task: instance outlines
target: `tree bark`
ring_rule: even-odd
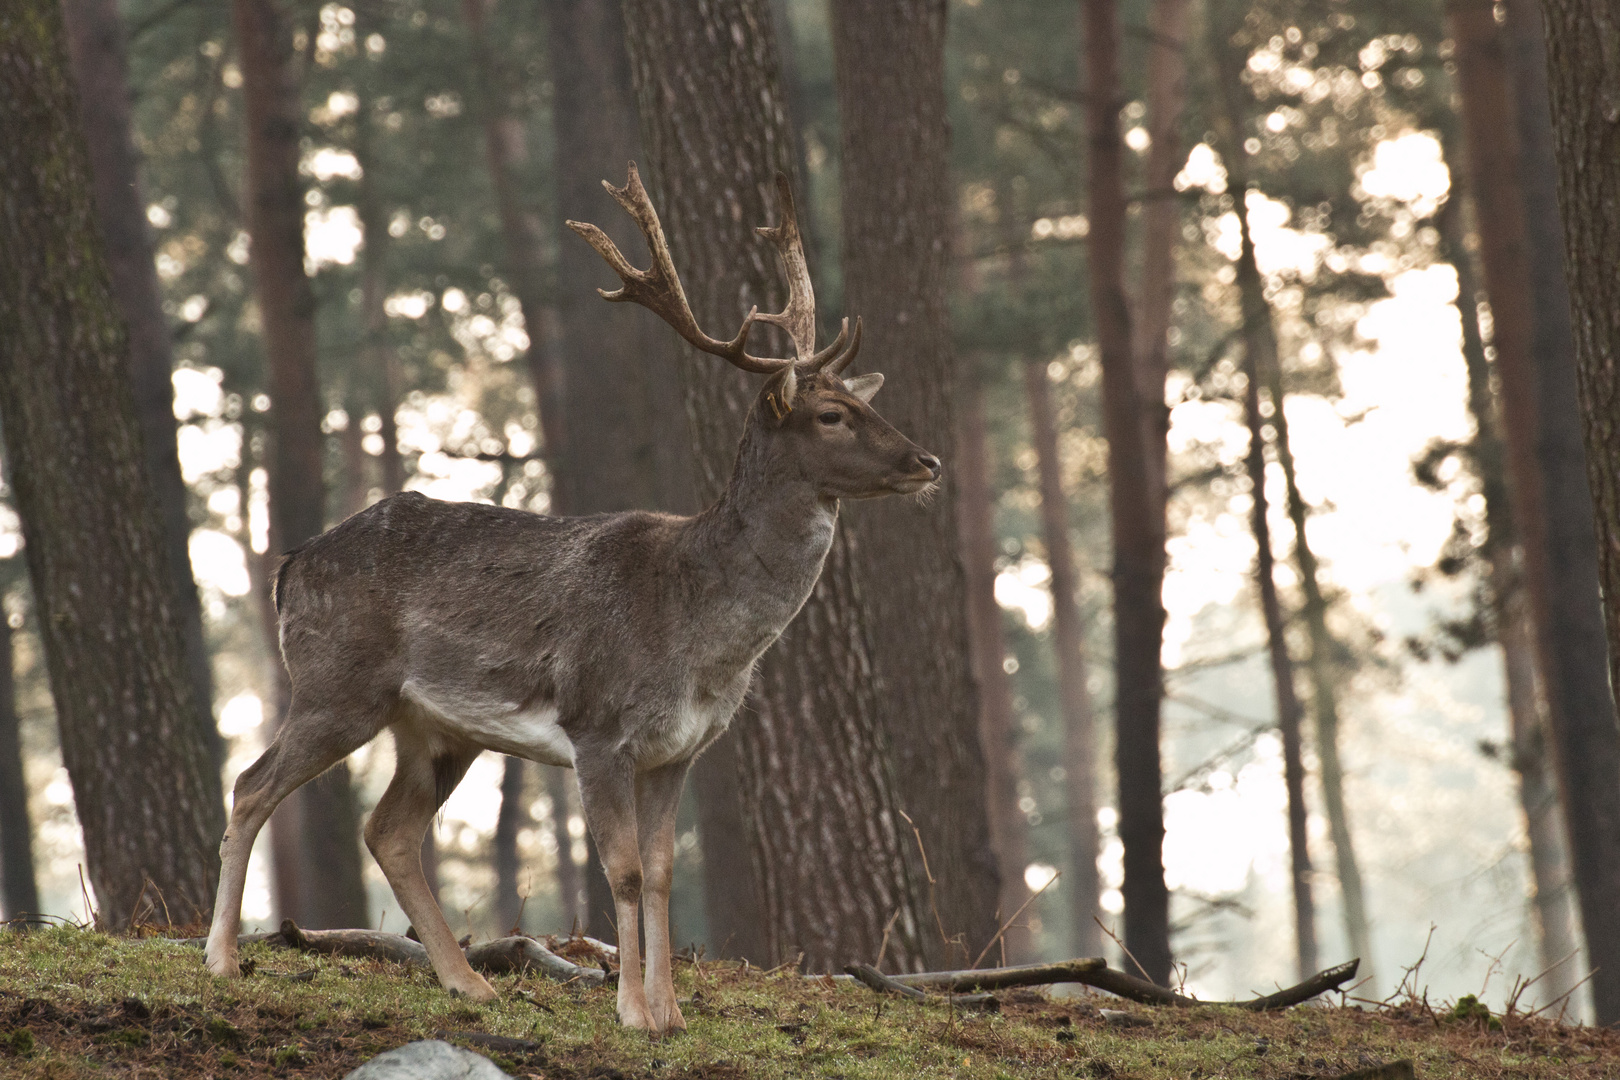
[[[543,768],[547,793],[551,801],[553,838],[557,846],[557,867],[555,884],[558,892],[562,922],[568,926],[570,933],[583,932],[580,910],[582,901],[580,871],[572,853],[573,840],[568,828],[571,813],[569,797],[569,779],[565,770],[553,767]]]
[[[1080,582],[1070,534],[1068,504],[1062,483],[1062,467],[1045,363],[1031,358],[1023,364],[1033,446],[1036,452],[1041,496],[1042,535],[1051,574],[1050,586],[1053,602],[1053,645],[1058,667],[1059,693],[1065,731],[1063,756],[1069,825],[1070,878],[1064,886],[1070,897],[1072,951],[1077,955],[1094,956],[1102,953],[1102,934],[1098,923],[1101,882],[1097,866],[1101,844],[1097,828],[1095,714],[1089,687],[1083,624],[1078,601]]]
[[[958,375],[952,347],[947,299],[955,206],[950,176],[944,69],[945,3],[941,0],[898,0],[873,6],[856,0],[832,0],[832,32],[839,113],[844,292],[848,310],[865,318],[865,356],[880,358],[890,385],[882,407],[885,416],[920,445],[949,450],[955,443],[954,399]],[[918,824],[933,874],[946,936],[961,939],[971,961],[997,931],[996,907],[1000,884],[987,809],[985,752],[980,742],[954,484],[946,483],[933,501],[889,499],[852,508],[849,518],[885,726],[895,751],[900,804]]]
[[[525,798],[526,763],[520,758],[508,756],[504,759],[503,777],[500,788],[501,800],[493,842],[496,887],[493,906],[499,933],[519,933],[518,924],[524,906],[520,883],[522,867],[517,844],[517,834],[528,820]]]
[[[1084,7],[1086,89],[1089,134],[1090,242],[1090,290],[1103,374],[1104,429],[1109,446],[1110,504],[1113,547],[1116,677],[1116,766],[1118,774],[1119,830],[1124,848],[1125,945],[1153,980],[1164,984],[1170,976],[1169,901],[1162,860],[1164,830],[1161,791],[1160,713],[1163,690],[1161,658],[1165,612],[1161,595],[1166,556],[1163,501],[1154,494],[1142,399],[1132,343],[1131,319],[1124,284],[1126,205],[1122,172],[1123,145],[1119,132],[1118,26],[1115,0],[1086,0]]]
[[[115,0],[70,0],[62,5],[94,183],[94,198],[113,292],[126,326],[133,388],[148,470],[161,512],[166,563],[173,577],[198,727],[213,762],[210,793],[223,807],[223,791],[218,775],[224,764],[225,746],[213,717],[213,682],[199,599],[188,550],[191,522],[177,454],[177,423],[173,408],[172,353],[153,257],[153,247],[138,175],[139,161],[133,142],[124,26]]]
[[[1011,686],[1004,664],[1007,653],[1001,610],[995,598],[997,544],[995,536],[990,444],[984,410],[984,392],[979,375],[971,370],[964,373],[959,398],[959,432],[956,458],[959,524],[969,620],[972,669],[979,693],[981,742],[985,749],[987,798],[992,846],[1002,871],[997,914],[1000,923],[1011,919],[1031,896],[1022,872],[1028,861],[1027,820],[1019,804],[1018,780],[1023,774],[1021,749],[1013,715]],[[1025,963],[1031,959],[1033,943],[1026,911],[1002,935],[1002,952],[1006,962]]]
[[[216,873],[214,847],[222,830],[223,805],[210,795],[211,758],[200,735],[173,577],[165,560],[158,504],[147,472],[129,374],[127,342],[100,247],[92,197],[92,179],[70,73],[60,8],[50,0],[11,6],[0,21],[0,234],[0,416],[63,748],[84,838],[86,862],[103,926],[197,920],[210,910]]]
[[[922,925],[885,737],[878,714],[847,532],[841,529],[819,583],[803,611],[761,663],[755,692],[734,723],[741,804],[754,864],[766,963],[803,955],[809,970],[838,971],[850,957],[875,956],[893,918],[888,954],[897,968],[920,966]],[[729,334],[753,303],[774,310],[784,294],[774,259],[752,229],[777,219],[773,174],[792,171],[792,144],[777,76],[776,51],[764,0],[631,0],[625,4],[628,50],[659,211],[699,323]],[[755,384],[723,361],[682,349],[680,368],[696,454],[698,494],[711,501],[723,489]]]
[[[1586,938],[1598,1023],[1620,1022],[1620,774],[1620,739],[1608,683],[1597,670],[1593,577],[1601,582],[1610,679],[1620,679],[1620,413],[1620,292],[1611,257],[1620,245],[1620,30],[1612,5],[1581,0],[1545,0],[1546,66],[1532,87],[1521,78],[1518,97],[1535,129],[1524,143],[1523,175],[1555,173],[1563,217],[1563,263],[1573,316],[1572,327],[1554,319],[1555,270],[1541,256],[1558,232],[1536,178],[1527,194],[1533,241],[1531,261],[1538,288],[1535,352],[1539,374],[1537,460],[1543,473],[1549,517],[1546,570],[1551,579],[1545,620],[1532,588],[1532,601],[1541,635],[1551,714]],[[1551,119],[1538,95],[1543,84],[1549,91]],[[1581,444],[1575,436],[1584,431],[1584,476]],[[1521,14],[1510,4],[1510,24]]]
[[[4,606],[5,590],[0,589],[0,920],[14,919],[25,913],[39,913],[39,899],[32,852],[32,829],[28,806],[28,792],[21,749],[20,722],[16,707],[15,663],[13,632]]]
[[[289,552],[324,531],[326,494],[323,472],[322,405],[316,371],[315,298],[304,270],[303,189],[298,170],[302,114],[294,71],[290,25],[280,0],[233,0],[233,19],[242,66],[247,133],[246,223],[252,239],[251,262],[262,327],[272,404],[269,468],[270,508],[279,549]],[[283,913],[310,927],[365,926],[369,921],[359,853],[359,816],[346,761],[295,792],[300,868],[295,911]]]
[[[1520,555],[1509,497],[1496,398],[1478,320],[1477,299],[1482,293],[1465,239],[1462,217],[1464,170],[1459,162],[1454,172],[1453,193],[1437,216],[1443,255],[1450,260],[1458,276],[1458,306],[1462,327],[1462,349],[1468,376],[1468,405],[1476,426],[1469,453],[1485,499],[1486,538],[1481,551],[1487,570],[1491,619],[1503,662],[1512,767],[1519,778],[1519,799],[1525,816],[1533,885],[1533,911],[1540,968],[1548,973],[1540,985],[1542,1000],[1555,1001],[1573,989],[1579,977],[1579,938],[1570,888],[1568,852],[1551,761],[1535,655],[1535,635],[1521,578]],[[1455,145],[1447,145],[1448,157],[1455,162]]]

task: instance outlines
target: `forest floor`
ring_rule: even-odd
[[[540,977],[494,977],[499,1001],[480,1007],[449,997],[425,971],[377,960],[346,960],[249,945],[242,952],[256,970],[242,981],[222,982],[206,974],[200,949],[157,939],[116,938],[85,930],[62,928],[27,934],[0,932],[0,1077],[21,1079],[339,1077],[380,1052],[417,1039],[439,1037],[483,1053],[516,1077],[580,1080],[815,1077],[878,1080],[933,1076],[999,1080],[1006,1077],[1079,1077],[1097,1080],[1323,1079],[1403,1058],[1414,1060],[1418,1080],[1607,1077],[1620,1076],[1620,1032],[1571,1026],[1539,1018],[1458,1019],[1417,999],[1376,1010],[1316,1004],[1264,1015],[1221,1006],[1178,1009],[1135,1005],[1102,996],[1054,997],[1027,991],[1002,992],[1000,1012],[984,1015],[877,996],[863,986],[708,961],[680,964],[676,984],[690,1028],[682,1034],[656,1039],[616,1026],[612,986],[577,990]]]

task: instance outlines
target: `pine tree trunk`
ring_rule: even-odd
[[[584,924],[580,914],[582,886],[579,867],[572,854],[573,839],[568,829],[571,811],[569,798],[570,780],[567,771],[554,767],[544,767],[546,790],[551,801],[553,838],[557,846],[557,867],[555,884],[558,894],[562,922],[570,931]]]
[[[1250,442],[1246,465],[1251,488],[1251,530],[1257,549],[1255,576],[1267,636],[1279,731],[1283,746],[1285,786],[1288,798],[1291,882],[1294,903],[1297,971],[1301,980],[1318,970],[1318,947],[1308,839],[1302,728],[1303,710],[1296,689],[1293,661],[1288,648],[1285,622],[1275,582],[1275,566],[1266,489],[1265,422],[1261,412],[1260,387],[1267,371],[1280,370],[1276,333],[1257,262],[1247,214],[1239,214],[1241,245],[1236,271],[1240,294],[1245,381],[1245,412]],[[1242,199],[1248,187],[1245,158],[1238,146],[1245,117],[1240,55],[1231,47],[1232,15],[1216,7],[1209,17],[1210,47],[1215,54],[1222,108],[1214,120],[1219,135],[1218,150],[1228,166],[1229,187]],[[1281,397],[1272,400],[1274,418],[1281,411]]]
[[[734,722],[740,798],[754,865],[766,963],[789,959],[802,951],[809,970],[837,970],[852,957],[875,957],[893,917],[887,955],[895,968],[914,969],[920,962],[921,919],[884,731],[879,720],[847,533],[841,529],[820,580],[805,609],[761,662],[756,691]],[[777,220],[774,173],[792,171],[791,135],[783,109],[769,15],[763,0],[718,0],[700,7],[681,0],[630,0],[625,5],[628,48],[657,205],[698,321],[716,332],[732,333],[752,303],[775,311],[784,293],[774,257],[752,228]],[[723,361],[683,350],[679,364],[696,452],[698,494],[710,501],[723,489],[756,384]]]
[[[1071,950],[1076,957],[1102,956],[1099,901],[1101,885],[1097,864],[1100,853],[1096,799],[1097,772],[1095,738],[1095,713],[1088,683],[1083,624],[1078,601],[1080,582],[1069,529],[1069,507],[1063,487],[1056,423],[1050,398],[1046,363],[1028,359],[1024,364],[1025,387],[1029,410],[1032,442],[1036,452],[1041,496],[1042,534],[1051,575],[1050,588],[1053,601],[1053,645],[1057,660],[1060,700],[1065,731],[1063,757],[1069,828],[1070,879],[1062,886],[1070,895]]]
[[[1257,550],[1255,578],[1267,634],[1279,732],[1283,746],[1285,787],[1287,791],[1292,895],[1294,900],[1297,972],[1301,981],[1319,970],[1305,800],[1302,732],[1303,708],[1296,692],[1293,662],[1288,649],[1286,627],[1275,582],[1275,562],[1271,542],[1266,480],[1265,439],[1259,392],[1263,370],[1278,365],[1275,334],[1254,252],[1246,215],[1240,218],[1242,245],[1238,266],[1238,280],[1242,297],[1246,421],[1249,433],[1247,468],[1252,494],[1251,527]]]
[[[24,913],[39,913],[39,899],[32,852],[32,829],[28,806],[28,792],[21,749],[20,720],[16,706],[15,662],[13,633],[4,604],[5,590],[0,588],[0,921],[13,919]]]
[[[251,265],[260,312],[272,409],[270,416],[269,501],[278,551],[290,551],[322,532],[326,523],[321,422],[323,408],[316,373],[315,298],[304,270],[303,187],[298,171],[302,114],[292,60],[291,28],[280,0],[234,0],[233,17],[242,67],[247,133],[246,220],[252,240]],[[295,793],[299,866],[295,909],[283,913],[309,928],[369,926],[359,847],[359,816],[346,761],[339,764]]]
[[[978,374],[969,370],[962,379],[958,401],[959,423],[956,460],[959,524],[969,620],[972,669],[979,693],[981,742],[985,749],[987,799],[992,845],[1002,872],[997,914],[999,923],[1006,924],[1031,896],[1022,872],[1028,863],[1027,820],[1019,804],[1018,781],[1023,774],[1022,758],[1013,715],[1011,686],[1004,664],[1007,653],[1001,610],[995,598],[997,545],[995,536],[990,444],[984,409],[984,391]],[[1027,910],[1006,928],[999,947],[1006,963],[1025,963],[1034,960]]]
[[[186,490],[178,464],[170,336],[163,311],[133,142],[124,26],[115,0],[68,0],[63,11],[94,182],[94,196],[112,288],[127,329],[131,373],[146,462],[158,500],[164,533],[164,555],[175,585],[198,728],[213,761],[210,792],[223,809],[223,790],[217,775],[224,765],[225,747],[213,717],[213,683],[199,597],[187,548],[191,529]]]
[[[522,866],[517,843],[517,834],[529,820],[526,805],[526,763],[520,758],[508,756],[504,759],[503,775],[500,788],[501,800],[493,842],[493,859],[496,875],[496,886],[493,907],[497,924],[497,931],[503,934],[517,931],[524,904],[520,882]]]
[[[1541,247],[1556,234],[1546,196],[1535,179],[1527,196],[1533,238],[1531,264],[1538,285],[1536,353],[1540,375],[1537,456],[1545,478],[1549,524],[1547,569],[1553,577],[1545,623],[1532,588],[1532,605],[1542,632],[1544,658],[1559,646],[1547,679],[1555,740],[1584,924],[1598,1023],[1620,1022],[1620,774],[1620,740],[1608,684],[1595,669],[1591,577],[1601,581],[1610,677],[1620,679],[1620,404],[1620,284],[1614,271],[1613,253],[1620,248],[1620,35],[1613,4],[1588,0],[1545,0],[1547,65],[1537,82],[1549,89],[1551,119],[1536,90],[1521,80],[1518,97],[1540,130],[1524,142],[1524,175],[1538,169],[1543,180],[1555,167],[1563,220],[1563,259],[1574,316],[1572,328],[1551,324],[1555,269],[1544,260]],[[1582,448],[1576,437],[1576,412],[1583,422],[1587,490],[1581,483]],[[1510,21],[1534,16],[1510,3]]]
[[[1116,675],[1116,766],[1118,774],[1119,830],[1124,848],[1125,945],[1152,980],[1162,984],[1170,977],[1169,902],[1162,861],[1164,830],[1161,790],[1160,713],[1163,691],[1161,656],[1165,613],[1162,596],[1165,556],[1164,502],[1155,492],[1134,350],[1129,305],[1124,286],[1126,203],[1123,182],[1123,145],[1118,129],[1119,93],[1117,0],[1086,0],[1084,7],[1085,65],[1089,135],[1090,239],[1090,289],[1103,373],[1104,426],[1109,448],[1110,503],[1113,555]]]
[[[865,363],[881,365],[889,379],[883,414],[920,445],[948,451],[955,443],[954,401],[957,378],[947,303],[954,201],[950,179],[944,76],[944,0],[896,0],[875,6],[855,0],[832,0],[831,13],[839,116],[844,292],[847,309],[865,319]],[[953,483],[947,482],[932,502],[890,499],[850,508],[849,515],[884,722],[895,751],[900,803],[918,825],[936,883],[936,903],[948,936],[961,938],[971,961],[995,935],[999,879],[987,810],[985,753],[980,743],[977,694],[971,671],[968,622]]]
[[[1492,620],[1503,660],[1512,766],[1519,778],[1519,796],[1529,840],[1539,967],[1547,973],[1538,987],[1542,1001],[1554,1001],[1572,990],[1579,978],[1579,939],[1570,887],[1568,851],[1547,742],[1546,723],[1536,667],[1534,632],[1523,585],[1498,421],[1498,407],[1475,306],[1482,291],[1466,243],[1462,217],[1464,169],[1456,167],[1453,194],[1438,216],[1443,255],[1452,262],[1458,277],[1458,306],[1462,327],[1462,350],[1468,374],[1468,404],[1476,426],[1470,453],[1485,499],[1486,539],[1481,552],[1488,569]],[[1454,160],[1454,137],[1447,139],[1447,157]]]
[[[63,747],[84,839],[86,867],[104,926],[197,921],[211,909],[223,805],[210,794],[211,757],[200,735],[173,574],[165,560],[159,506],[147,472],[128,366],[127,342],[102,255],[92,199],[92,179],[69,68],[60,8],[49,0],[11,6],[0,22],[0,248],[0,419]]]

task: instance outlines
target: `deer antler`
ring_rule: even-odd
[[[624,283],[617,291],[597,290],[608,301],[638,303],[656,313],[692,345],[748,371],[769,375],[793,364],[799,371],[827,370],[836,374],[849,364],[859,347],[861,328],[859,319],[851,340],[846,317],[834,342],[819,352],[815,352],[815,304],[789,182],[781,173],[776,177],[783,221],[775,227],[760,227],[757,231],[776,247],[785,267],[790,299],[780,314],[759,314],[757,307],[751,308],[736,336],[728,342],[708,336],[698,325],[676,271],[659,218],[632,162],[625,187],[617,188],[603,180],[603,186],[640,227],[652,256],[652,265],[645,271],[633,267],[609,237],[593,224],[571,221],[566,224],[593,246]],[[747,339],[755,321],[771,323],[786,331],[795,345],[795,360],[756,357],[746,351]]]

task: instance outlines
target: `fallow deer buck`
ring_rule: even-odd
[[[817,352],[813,295],[787,180],[778,177],[782,222],[758,231],[776,246],[786,271],[791,295],[781,314],[748,313],[734,339],[707,337],[688,305],[655,211],[632,162],[625,188],[603,184],[639,225],[653,256],[650,270],[636,270],[599,228],[570,221],[624,282],[604,298],[646,305],[696,347],[768,378],[749,414],[728,488],[717,503],[693,518],[641,511],[564,519],[488,505],[438,502],[410,492],[386,499],[288,554],[275,580],[281,650],[293,687],[288,714],[275,740],[237,782],[206,958],[215,975],[237,977],[241,901],[253,840],[279,801],[388,727],[395,737],[396,773],[365,828],[366,841],[420,938],[443,986],[483,1001],[495,993],[470,967],[426,883],[418,854],[430,820],[484,748],[577,770],[583,807],[614,895],[621,964],[616,1012],[623,1025],[659,1031],[686,1026],[672,988],[668,914],[677,803],[691,760],[724,731],[745,695],[755,663],[806,602],[832,543],[840,499],[917,492],[937,482],[942,466],[869,407],[883,376],[840,377],[860,345],[861,322]],[[762,359],[746,351],[756,321],[780,326],[794,342],[795,359]],[[645,900],[647,968],[639,980],[638,906]]]

